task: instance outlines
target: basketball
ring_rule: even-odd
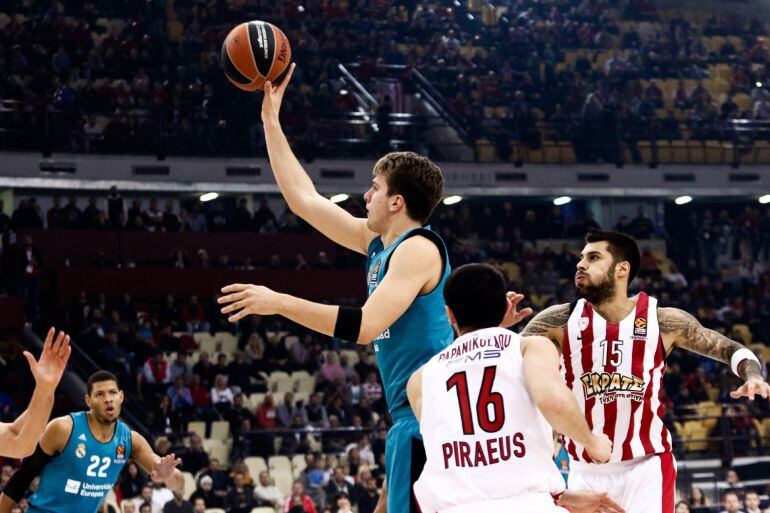
[[[261,90],[266,80],[276,83],[281,81],[287,69],[291,59],[291,48],[287,37],[279,28],[267,22],[259,21],[250,21],[239,25],[232,29],[223,43],[221,53],[222,66],[229,81],[239,88],[248,91]]]

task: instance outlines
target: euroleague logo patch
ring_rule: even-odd
[[[370,275],[370,277],[369,281],[371,285],[376,285],[378,282],[378,277],[381,266],[381,260],[378,260],[375,266]]]
[[[640,317],[635,320],[634,329],[634,338],[643,338],[647,336],[647,319],[643,317]]]
[[[121,444],[117,446],[116,453],[116,461],[119,462],[124,461],[125,457],[125,446]]]

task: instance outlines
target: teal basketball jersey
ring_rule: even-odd
[[[446,281],[451,272],[446,248],[444,242],[437,234],[427,227],[408,231],[402,235],[392,244],[385,249],[380,236],[376,237],[369,245],[367,265],[368,274],[367,284],[369,296],[373,293],[386,274],[391,255],[398,245],[408,238],[415,236],[424,236],[436,244],[442,257],[443,270],[439,284],[429,293],[416,297],[403,315],[373,341],[374,348],[382,379],[388,408],[391,414],[408,404],[406,385],[410,375],[454,340],[454,333],[446,314],[443,292]]]
[[[105,443],[100,442],[93,436],[87,421],[86,412],[78,412],[70,415],[73,420],[73,428],[69,439],[63,451],[48,462],[41,473],[39,487],[29,500],[31,506],[26,513],[96,513],[100,504],[112,488],[132,451],[130,428],[120,420],[117,421],[114,435],[110,441]]]

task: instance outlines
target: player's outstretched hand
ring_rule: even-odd
[[[596,463],[606,463],[612,455],[612,442],[606,434],[602,433],[595,433],[591,445],[586,447],[586,450],[591,459]]]
[[[270,81],[266,81],[263,87],[264,93],[262,108],[262,116],[263,122],[268,120],[277,119],[285,90],[291,78],[296,65],[292,62],[286,75],[279,85],[273,85]]]
[[[559,505],[570,507],[571,513],[625,513],[625,510],[618,504],[610,498],[608,494],[590,491],[579,490],[581,491],[566,490],[560,499]]]
[[[531,308],[525,308],[518,312],[518,304],[524,299],[524,295],[509,290],[506,295],[508,306],[503,320],[501,323],[501,327],[505,328],[509,328],[517,324],[530,315],[534,312]]]
[[[230,314],[227,320],[233,324],[249,314],[272,315],[277,313],[278,302],[281,295],[266,287],[250,284],[232,284],[221,289],[221,292],[228,295],[223,296],[218,299],[218,303],[226,306],[221,309],[221,314]]]
[[[173,453],[163,457],[154,463],[151,473],[151,478],[154,483],[165,483],[173,474],[174,469],[182,463],[181,459],[175,457]]]
[[[23,354],[29,363],[30,369],[36,381],[37,385],[50,390],[56,388],[62,376],[71,353],[70,337],[63,332],[59,332],[54,341],[54,336],[56,333],[55,327],[51,327],[45,339],[42,353],[39,360],[36,361],[31,353],[24,351]]]
[[[746,397],[753,401],[755,395],[758,395],[765,399],[770,398],[770,384],[758,377],[756,378],[752,378],[748,380],[740,387],[737,390],[730,392],[730,396],[734,399],[738,399],[742,397]]]

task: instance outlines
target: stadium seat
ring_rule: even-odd
[[[739,333],[743,340],[741,341],[746,345],[751,344],[753,336],[747,324],[733,324],[733,331]]]
[[[677,164],[681,164],[689,162],[689,156],[690,150],[688,141],[680,140],[676,140],[671,142],[671,162]]]
[[[720,141],[714,140],[707,140],[704,144],[704,162],[711,164],[721,164],[725,162],[725,149]]]
[[[303,404],[308,404],[311,392],[306,392],[296,391],[298,392],[294,392],[294,399],[295,403],[300,402]]]
[[[294,479],[290,469],[286,470],[281,470],[271,474],[274,480],[276,486],[283,494],[288,495],[291,493],[291,489]]]
[[[295,335],[289,335],[284,338],[284,344],[287,350],[291,348],[292,345],[299,342],[299,337]]]
[[[256,507],[252,509],[250,513],[275,513],[275,509],[270,507],[263,506],[261,507]]]
[[[198,434],[202,439],[206,438],[206,423],[203,421],[190,421],[187,426],[187,431],[189,432]]]
[[[299,477],[300,474],[307,466],[304,454],[295,454],[292,458],[292,465],[293,475],[295,479]]]
[[[195,492],[196,488],[196,482],[194,476],[189,472],[182,472],[184,479],[184,490],[183,499],[188,500],[191,495]]]
[[[199,345],[199,351],[209,353],[209,355],[216,355],[216,348],[214,338],[210,334],[206,333],[196,333],[193,337]]]
[[[298,371],[293,371],[291,374],[291,378],[295,380],[296,381],[302,378],[306,378],[311,377],[310,373],[304,370],[300,370]]]
[[[286,372],[282,371],[273,371],[268,377],[267,382],[267,386],[269,391],[273,391],[276,387],[279,380],[283,380],[290,379],[290,375]]]
[[[221,440],[215,439],[204,439],[202,444],[205,451],[211,459],[218,459],[224,466],[229,460],[229,453],[228,448]]]
[[[261,403],[263,401],[266,394],[264,393],[253,393],[249,395],[249,401],[252,408],[252,409],[256,409]]]
[[[237,347],[237,337],[229,332],[216,332],[214,335],[214,340],[216,344],[220,351],[226,354],[231,355],[236,351]]]
[[[295,385],[295,380],[288,376],[286,377],[282,377],[272,382],[273,386],[272,391],[276,393],[281,395],[287,392],[294,391]]]
[[[753,150],[753,163],[758,164],[763,164],[770,163],[770,142],[766,141],[755,141]]]
[[[256,480],[258,480],[259,473],[265,470],[268,470],[268,467],[263,457],[252,457],[254,456],[245,458],[244,462],[249,470],[249,474]]]
[[[296,391],[309,394],[315,390],[315,379],[309,376],[307,377],[303,377],[297,380]]]
[[[268,466],[270,470],[271,474],[281,471],[287,471],[291,474],[292,468],[291,460],[286,456],[271,456],[268,460]]]
[[[489,140],[483,138],[476,141],[476,149],[479,162],[494,162],[496,159],[496,154],[494,146],[490,142]]]
[[[211,438],[225,442],[229,438],[230,434],[230,424],[226,421],[216,421],[211,424]]]

